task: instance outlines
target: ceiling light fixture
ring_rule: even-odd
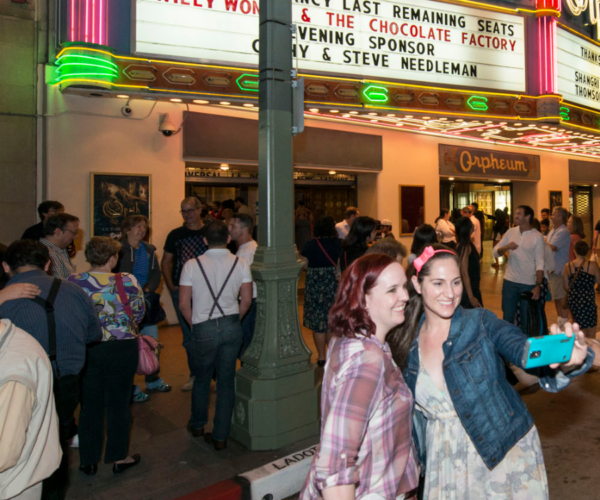
[[[176,98],[171,98],[170,101],[175,103],[179,103],[182,102],[182,99]]]
[[[330,170],[329,173],[331,175],[335,175],[338,173],[334,170]]]
[[[127,99],[130,97],[127,95],[120,94],[115,97],[123,99]]]
[[[209,101],[207,100],[193,100],[193,103],[201,105],[208,104],[209,104]],[[243,105],[246,106],[246,104]]]
[[[230,105],[231,103],[227,101],[220,101],[219,105],[220,104],[226,106]]]
[[[228,164],[224,163],[222,163],[219,168],[224,171],[226,171],[230,169],[230,166]]]

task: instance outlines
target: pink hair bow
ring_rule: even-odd
[[[448,253],[456,255],[454,251],[443,249],[434,250],[432,246],[427,246],[423,251],[420,256],[416,258],[413,262],[416,272],[417,276],[421,270],[428,260],[432,258],[435,254],[440,253]]]

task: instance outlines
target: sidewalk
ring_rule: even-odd
[[[71,450],[71,485],[66,499],[133,499],[172,500],[245,472],[312,445],[319,441],[316,437],[276,451],[252,452],[232,440],[228,441],[228,449],[217,452],[200,438],[192,438],[185,429],[189,418],[191,393],[181,393],[181,387],[188,379],[187,364],[181,342],[180,327],[167,327],[160,330],[160,337],[165,346],[161,359],[162,376],[174,389],[169,393],[155,393],[147,403],[132,405],[133,420],[130,452],[142,454],[141,464],[119,476],[113,476],[111,466],[100,464],[97,476],[89,477],[78,471],[79,459],[77,449]],[[579,377],[569,389],[558,394],[550,394],[540,391],[522,396],[535,420],[542,441],[552,499],[597,500],[600,496],[600,428],[597,421],[600,416],[600,372]],[[485,306],[500,315],[501,291],[504,265],[499,272],[490,267],[491,247],[485,246],[486,257],[482,273],[482,289]],[[303,328],[304,341],[315,352],[311,333]],[[556,317],[553,304],[547,304],[548,319],[551,323]],[[136,377],[136,382],[143,386],[143,377]],[[210,403],[214,409],[214,392]]]

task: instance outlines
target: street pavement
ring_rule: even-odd
[[[160,337],[165,347],[161,355],[161,373],[165,381],[173,386],[171,393],[154,393],[148,402],[132,405],[133,420],[130,452],[142,454],[142,463],[119,476],[114,476],[109,464],[100,464],[97,476],[89,477],[78,471],[79,459],[77,449],[70,449],[71,483],[66,499],[133,499],[172,500],[255,468],[315,444],[319,438],[309,439],[280,450],[265,452],[252,452],[230,439],[225,450],[217,452],[200,438],[192,438],[185,429],[189,418],[191,393],[181,391],[182,385],[188,380],[187,365],[178,326],[160,328]],[[549,394],[535,387],[525,390],[523,398],[533,416],[541,438],[550,486],[550,499],[598,500],[600,494],[600,372],[579,376],[568,389],[557,394]],[[504,265],[498,272],[490,266],[491,248],[487,242],[482,274],[483,305],[500,315],[501,291]],[[305,343],[315,352],[311,332],[303,328]],[[549,321],[555,320],[556,316],[553,304],[546,304]],[[211,412],[214,407],[215,392],[211,392]],[[143,377],[136,377],[143,390]]]

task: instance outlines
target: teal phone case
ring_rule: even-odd
[[[525,346],[522,362],[524,368],[527,369],[545,366],[555,363],[564,363],[570,360],[574,344],[575,335],[568,337],[564,334],[558,334],[529,338]]]

